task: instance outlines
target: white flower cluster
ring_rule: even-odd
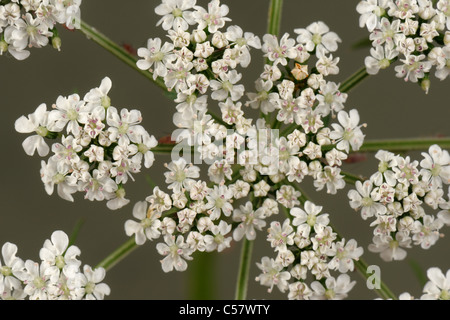
[[[268,288],[270,293],[275,285],[282,292],[288,291],[288,298],[293,300],[326,299],[344,299],[355,284],[346,273],[354,270],[354,260],[358,260],[363,253],[363,249],[357,246],[356,240],[345,241],[345,239],[340,240],[329,224],[329,214],[321,213],[322,207],[306,201],[303,209],[295,207],[290,210],[290,214],[294,219],[286,219],[282,224],[276,220],[270,224],[267,239],[277,254],[276,258],[263,257],[261,263],[257,264],[262,273],[255,279]],[[340,273],[336,279],[332,274],[332,270]],[[308,287],[306,280],[313,282]]]
[[[322,22],[313,23],[305,29],[296,29],[297,39],[292,39],[286,32],[279,41],[275,36],[267,34],[262,39],[234,25],[224,29],[229,9],[217,0],[212,0],[205,9],[188,0],[164,1],[154,11],[163,18],[159,21],[171,41],[163,42],[158,38],[149,39],[146,48],[138,49],[139,60],[136,66],[153,73],[154,78],[161,78],[167,87],[176,93],[176,111],[172,120],[177,128],[172,136],[174,141],[197,149],[201,162],[209,165],[207,172],[209,181],[200,178],[200,168],[194,164],[191,158],[179,157],[166,164],[168,170],[165,174],[168,192],[156,187],[146,200],[136,204],[133,211],[134,220],[128,220],[124,225],[128,236],[134,235],[137,245],[162,237],[165,241],[157,244],[157,251],[165,257],[161,260],[163,271],[185,271],[194,251],[208,252],[225,250],[231,241],[254,240],[258,231],[269,225],[268,218],[279,213],[280,207],[299,215],[300,193],[294,186],[308,176],[313,178],[315,188],[333,194],[345,186],[344,176],[340,174],[340,166],[351,150],[358,150],[364,139],[357,110],[343,111],[348,94],[339,91],[339,85],[324,78],[329,75],[338,74],[338,58],[332,57],[341,39]],[[274,247],[285,259],[279,270],[291,268],[299,283],[303,283],[306,270],[311,270],[316,279],[326,279],[328,296],[343,297],[353,285],[346,276],[333,279],[328,270],[353,270],[352,259],[357,259],[363,253],[354,241],[335,241],[336,235],[328,224],[300,221],[297,217],[292,227],[287,219],[282,228],[278,222],[270,224],[271,235],[277,237],[275,229],[291,228],[289,248],[282,252],[278,245]],[[247,93],[237,67],[247,67],[251,60],[250,50],[261,50],[267,61],[263,72],[255,83],[257,93]],[[244,115],[243,105],[260,111],[261,116],[255,123]],[[209,96],[218,107],[221,116],[214,115],[213,104],[208,101]],[[301,252],[305,257],[294,262],[293,255]],[[320,292],[319,285],[314,284],[316,291]],[[308,202],[307,208],[316,207]],[[328,123],[337,118],[338,123]],[[283,282],[279,286],[284,291]],[[278,280],[272,279],[272,285]]]
[[[2,0],[0,3],[0,55],[8,51],[12,56],[18,60],[23,60],[29,57],[30,51],[25,49],[34,47],[37,48],[46,47],[50,42],[54,48],[60,50],[61,44],[61,40],[58,35],[57,24],[63,25],[69,29],[74,29],[79,19],[81,0]]]
[[[429,280],[425,285],[423,289],[423,293],[420,298],[420,300],[450,300],[450,268],[444,276],[442,270],[436,267],[432,267],[427,270],[427,276]],[[409,293],[404,291],[399,297],[400,300],[417,300]]]
[[[427,93],[430,86],[429,76],[434,66],[436,68],[435,75],[440,80],[446,79],[450,73],[450,0],[362,0],[357,6],[357,11],[361,14],[360,21],[360,26],[368,29],[372,43],[371,56],[367,57],[365,61],[368,74],[377,74],[380,69],[385,69],[398,59],[402,63],[395,67],[396,76],[412,82],[419,82]]]
[[[127,204],[129,200],[125,198],[125,190],[123,185],[130,179],[134,179],[132,174],[140,172],[142,164],[147,168],[153,165],[154,155],[151,149],[157,145],[156,139],[152,136],[140,125],[142,118],[140,111],[123,109],[119,111],[111,105],[111,101],[108,95],[112,85],[111,80],[107,77],[102,80],[100,87],[89,90],[82,100],[78,94],[73,94],[67,97],[59,96],[51,111],[47,110],[46,104],[41,104],[29,117],[21,116],[15,123],[15,130],[21,133],[36,133],[24,139],[23,148],[28,155],[32,156],[37,152],[42,157],[47,156],[51,149],[45,141],[61,138],[60,142],[53,143],[51,147],[52,155],[46,162],[42,159],[41,176],[47,193],[51,196],[56,186],[58,195],[65,200],[74,201],[72,194],[84,191],[86,199],[100,201],[107,200],[107,206],[112,210],[120,208]]]
[[[44,243],[39,253],[40,263],[29,260],[25,261],[16,256],[18,249],[16,245],[7,241],[2,247],[2,259],[0,259],[0,300],[103,300],[105,295],[110,295],[110,289],[108,285],[102,282],[106,274],[103,268],[92,269],[89,265],[84,265],[81,269],[81,261],[77,259],[81,252],[79,248],[69,244],[69,237],[62,231],[55,231]]]
[[[373,243],[369,247],[370,251],[380,253],[381,258],[386,261],[403,260],[407,254],[406,248],[411,248],[413,244],[427,250],[441,237],[439,230],[445,225],[450,226],[450,188],[446,200],[444,186],[450,184],[450,155],[446,150],[442,150],[439,146],[434,145],[429,148],[428,153],[422,153],[424,158],[420,162],[416,160],[411,160],[409,156],[405,157],[381,150],[375,155],[379,162],[378,171],[371,176],[369,180],[356,183],[356,190],[349,190],[350,207],[361,211],[362,219],[375,218],[371,225],[374,229]],[[438,211],[436,216],[425,213],[426,207]]]

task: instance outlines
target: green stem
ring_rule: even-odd
[[[254,242],[244,238],[242,242],[241,255],[240,260],[240,264],[237,283],[235,297],[236,300],[245,300],[247,296],[248,281],[252,254],[253,248],[253,244]]]
[[[158,144],[157,146],[151,149],[152,152],[156,154],[170,154],[172,151],[175,145],[176,144]]]
[[[341,173],[344,177],[344,179],[347,183],[354,184],[357,182],[355,181],[361,181],[362,183],[365,179],[359,176],[355,175],[351,173],[345,172],[341,172]]]
[[[353,151],[358,153],[367,152],[376,152],[380,150],[392,151],[393,152],[417,151],[424,150],[428,149],[431,145],[437,144],[444,149],[450,149],[450,137],[444,137],[442,138],[415,138],[388,140],[365,140],[363,144],[358,151]],[[322,151],[328,151],[336,147],[336,145],[322,145]]]
[[[134,237],[133,237],[128,240],[122,245],[109,255],[96,266],[96,268],[102,267],[103,268],[107,271],[109,270],[127,256],[138,247],[138,246],[135,241]]]
[[[380,150],[395,151],[404,151],[423,150],[427,149],[434,144],[438,144],[441,148],[446,149],[450,149],[450,138],[446,137],[447,138],[435,138],[413,139],[382,140],[366,140],[362,146],[359,151],[362,152],[372,152]]]
[[[271,1],[268,13],[268,24],[267,33],[274,35],[278,35],[280,30],[282,12],[283,0],[271,0]]]
[[[80,31],[87,36],[87,38],[95,42],[102,47],[118,58],[129,66],[153,82],[171,96],[172,99],[174,99],[173,93],[170,93],[161,78],[153,79],[153,74],[148,71],[139,69],[136,64],[138,59],[129,53],[123,48],[94,28],[85,22],[81,20]]]
[[[367,77],[370,75],[367,72],[365,67],[363,67],[351,76],[345,81],[340,86],[339,90],[344,93],[347,93],[358,84]]]
[[[396,296],[383,281],[380,280],[380,288],[374,288],[375,292],[376,291],[380,298],[385,299],[399,300]],[[367,263],[362,259],[358,259],[360,260],[354,261],[355,265],[356,268],[365,279],[368,279],[368,270],[367,272],[368,267]]]

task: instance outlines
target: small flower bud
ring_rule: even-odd
[[[425,78],[421,81],[421,85],[420,83],[422,89],[424,90],[427,95],[428,93],[431,85],[431,81],[427,78]]]
[[[446,31],[446,32],[444,36],[444,43],[447,47],[448,46],[450,45],[450,31]]]
[[[4,39],[0,40],[0,55],[4,55],[2,54],[8,50],[8,43],[4,40],[2,40]]]
[[[52,37],[51,41],[53,48],[59,51],[61,51],[61,46],[62,42],[60,37],[59,36],[56,36]]]

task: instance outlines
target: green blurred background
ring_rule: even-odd
[[[120,210],[111,212],[104,203],[86,201],[79,193],[74,204],[46,194],[39,175],[40,163],[38,156],[31,158],[24,153],[20,143],[27,137],[14,131],[14,121],[22,115],[29,115],[41,102],[51,106],[59,95],[68,95],[76,91],[82,96],[90,89],[99,85],[104,76],[109,76],[113,82],[111,95],[113,105],[119,108],[136,108],[142,111],[145,128],[158,138],[169,135],[173,129],[172,118],[175,104],[167,99],[159,88],[84,36],[81,32],[61,30],[62,51],[58,52],[50,47],[31,50],[31,57],[21,63],[8,56],[0,57],[1,155],[2,181],[0,224],[0,245],[7,241],[18,244],[20,258],[38,260],[38,253],[45,239],[49,238],[53,231],[59,229],[69,234],[80,220],[84,221],[76,243],[81,250],[81,262],[94,266],[127,240],[124,230],[124,222],[130,218],[134,202],[144,200],[151,192],[146,176],[158,183],[163,184],[163,163],[170,160],[167,156],[159,156],[154,166],[136,176],[136,182],[126,184],[127,193],[132,203]],[[155,242],[147,242],[108,272],[105,281],[112,289],[109,299],[190,299],[199,297],[213,299],[233,299],[239,261],[240,243],[220,254],[203,255],[190,262],[188,270],[184,273],[174,272],[165,274],[161,269]],[[426,96],[419,87],[396,78],[393,68],[367,79],[350,93],[345,109],[357,108],[363,121],[369,125],[364,131],[367,139],[422,137],[450,135],[449,118],[448,80],[443,82],[433,78],[431,92]],[[428,251],[417,248],[409,249],[407,259],[401,262],[383,263],[379,256],[368,252],[367,247],[372,238],[372,227],[349,207],[346,195],[349,187],[334,196],[327,196],[325,192],[316,192],[309,183],[305,187],[312,199],[331,215],[332,222],[347,239],[355,238],[365,250],[365,260],[382,268],[381,278],[398,294],[407,291],[416,296],[420,296],[422,287],[411,267],[412,262],[424,269],[434,266],[447,270],[450,266],[449,250],[450,238],[446,236]],[[359,16],[355,9],[357,1],[316,0],[285,0],[280,33],[287,32],[294,36],[293,30],[322,19],[343,41],[336,55],[341,58],[339,75],[330,79],[341,82],[361,67],[370,48],[354,50],[352,45],[368,36],[367,30],[359,28]],[[145,46],[148,38],[166,35],[155,25],[160,18],[153,11],[160,1],[136,0],[127,1],[111,0],[83,0],[81,18],[120,44],[127,44],[136,48]],[[224,0],[230,9],[231,23],[262,37],[266,31],[269,0],[248,1]],[[260,271],[253,262],[250,271],[248,299],[285,299],[286,295],[275,290],[270,294],[254,280]],[[245,70],[243,80],[248,90],[253,90],[253,83],[260,73],[264,58],[255,50],[250,68]],[[358,282],[349,299],[372,299],[378,297],[365,287],[365,280],[355,271],[352,277]],[[259,262],[264,255],[274,256],[264,232],[258,235],[253,253],[254,262]],[[349,165],[344,169],[356,174],[369,175],[376,170],[377,164],[370,153],[366,162]],[[197,269],[205,277],[211,274],[206,287],[200,286],[195,275]],[[420,160],[420,152],[410,154]],[[204,6],[207,1],[196,1]]]

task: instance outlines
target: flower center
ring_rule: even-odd
[[[73,108],[69,109],[67,113],[67,117],[70,121],[74,121],[77,120],[78,116],[78,112],[74,109]]]
[[[178,170],[175,174],[175,180],[178,182],[182,182],[186,179],[186,175],[184,171],[182,170]]]
[[[59,173],[55,175],[52,178],[53,183],[55,184],[59,184],[63,182],[64,182],[65,176],[63,174]]]
[[[194,94],[192,94],[188,96],[186,100],[187,103],[191,105],[196,102],[197,98],[198,97]]]
[[[45,287],[45,281],[44,279],[40,277],[36,277],[33,281],[33,285],[34,285],[36,289],[40,289],[44,287]]]
[[[384,173],[386,170],[387,172],[388,166],[387,162],[383,161],[382,161],[379,163],[378,170],[380,173]]]
[[[312,36],[312,40],[315,45],[319,45],[322,41],[322,36],[319,34],[315,34]]]
[[[94,291],[95,287],[95,283],[91,282],[88,282],[85,287],[85,290],[86,294],[92,294]]]
[[[158,52],[153,55],[152,54],[151,60],[154,62],[158,62],[163,60],[164,58],[164,53],[160,51]]]
[[[152,226],[153,222],[151,219],[147,218],[143,219],[145,220],[142,220],[141,224],[143,227],[144,228],[148,228]]]
[[[313,227],[315,225],[317,218],[315,215],[308,215],[307,219],[306,221],[309,226]]]
[[[390,66],[390,62],[388,58],[387,60],[386,58],[381,60],[380,61],[379,65],[381,69],[385,69],[389,67]]]
[[[365,207],[370,207],[373,203],[373,202],[372,198],[368,197],[364,197],[362,200],[362,205]]]
[[[56,257],[55,261],[55,265],[60,269],[61,269],[65,266],[65,262],[64,257],[60,255],[61,256]]]
[[[379,17],[383,16],[386,13],[384,8],[382,8],[378,6],[373,10],[373,13]]]
[[[335,293],[334,290],[330,289],[327,289],[325,293],[326,298],[329,299],[333,299],[335,297]]]
[[[240,38],[236,40],[236,44],[241,47],[245,46],[247,43],[246,39],[244,38]]]
[[[439,176],[439,175],[441,172],[441,165],[437,164],[433,164],[431,171],[432,176],[434,177]]]
[[[125,134],[127,133],[129,128],[129,124],[127,123],[121,123],[121,124],[118,129],[118,132],[121,134]]]
[[[40,136],[44,137],[49,133],[48,129],[42,126],[40,126],[36,129],[36,133]]]
[[[440,295],[439,299],[444,300],[450,300],[450,292],[447,290],[442,290],[441,294]]]
[[[12,274],[12,269],[10,267],[6,266],[2,266],[1,268],[0,266],[0,274],[1,274],[6,277],[7,276],[11,276]]]
[[[223,198],[221,197],[220,197],[216,199],[215,204],[216,208],[222,209],[221,208],[224,206],[225,202]]]
[[[111,101],[109,97],[107,96],[105,96],[101,98],[101,102],[102,106],[106,109],[110,107],[111,105]]]
[[[34,36],[37,34],[37,30],[36,27],[32,26],[28,26],[26,29],[26,31],[28,35],[33,37]]]
[[[143,154],[147,153],[150,149],[151,148],[149,148],[144,144],[139,144],[138,147],[138,152],[142,153]]]
[[[182,17],[182,13],[183,13],[181,9],[180,8],[176,8],[172,11],[172,15],[175,17]]]
[[[223,89],[228,92],[231,92],[233,87],[233,85],[228,81],[224,81],[222,85]]]

